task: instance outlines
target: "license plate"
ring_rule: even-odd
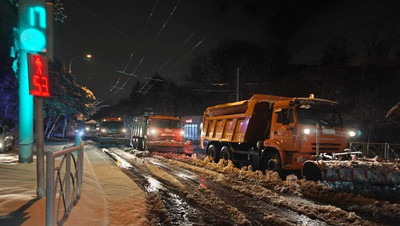
[[[172,132],[172,130],[170,129],[165,129],[165,132]]]

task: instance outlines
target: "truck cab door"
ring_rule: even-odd
[[[273,139],[278,140],[284,148],[286,150],[294,150],[295,148],[295,126],[295,122],[294,118],[293,109],[291,108],[279,108],[274,110],[272,121],[270,138],[271,137]]]

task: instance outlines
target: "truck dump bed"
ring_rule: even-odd
[[[286,97],[267,95],[255,94],[248,100],[208,107],[205,111],[203,117],[203,125],[204,123],[203,131],[205,138],[210,141],[230,142],[241,143],[246,142],[255,143],[260,140],[264,140],[269,134],[269,129],[273,103],[282,100],[287,100],[291,98]]]

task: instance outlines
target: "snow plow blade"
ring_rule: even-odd
[[[183,142],[165,141],[151,141],[147,142],[148,151],[161,152],[168,152],[184,154],[191,155],[194,153],[194,147],[192,143],[188,142]]]
[[[400,184],[400,164],[392,162],[378,162],[371,159],[367,159],[363,160],[309,160],[304,163],[302,169],[302,175],[304,179],[317,181],[319,180],[332,181],[341,181],[363,183],[386,185],[396,185]]]
[[[100,144],[100,145],[104,146],[115,145],[129,145],[129,139],[125,138],[106,137],[99,137],[98,140]]]

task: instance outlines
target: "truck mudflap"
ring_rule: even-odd
[[[98,137],[98,140],[101,145],[129,145],[129,139],[120,137]]]
[[[194,147],[192,143],[190,142],[185,142],[167,141],[147,141],[146,144],[149,151],[162,152],[167,152],[180,153],[190,155],[194,153]]]
[[[340,181],[362,183],[386,185],[400,185],[400,164],[393,162],[379,162],[374,159],[362,158],[364,159],[352,160],[307,160],[303,165],[301,174],[302,173],[303,178],[310,180]]]

